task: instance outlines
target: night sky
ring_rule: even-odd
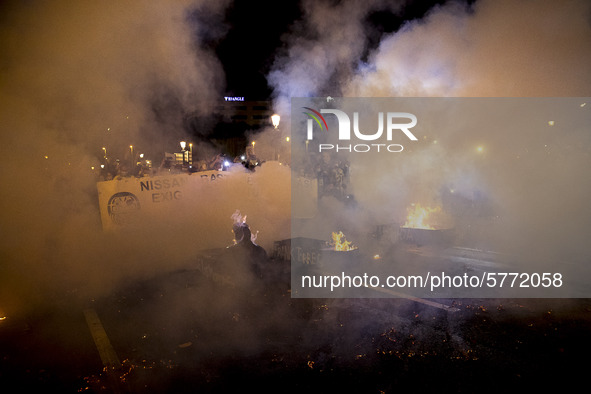
[[[282,2],[280,7],[276,2],[266,0],[254,3],[243,1],[236,2],[227,10],[224,21],[229,27],[227,34],[218,42],[211,42],[215,47],[215,51],[223,66],[226,77],[228,95],[243,96],[253,99],[268,99],[271,95],[271,89],[266,82],[266,76],[272,65],[275,53],[282,49],[281,36],[289,31],[290,27],[297,19],[300,12],[298,3],[294,1]]]
[[[245,96],[251,99],[268,99],[272,98],[273,87],[269,85],[267,78],[276,57],[285,53],[286,47],[282,40],[287,34],[297,34],[298,30],[305,30],[306,22],[302,20],[303,14],[300,1],[292,0],[283,1],[279,6],[275,1],[262,0],[254,2],[238,1],[231,4],[224,15],[214,22],[226,28],[224,36],[206,37],[205,44],[213,47],[222,64],[225,73],[228,95]],[[413,1],[404,2],[385,1],[363,17],[364,32],[367,36],[367,46],[359,60],[366,60],[369,53],[376,48],[384,34],[394,33],[405,23],[422,17],[434,7],[445,3],[445,0]],[[403,4],[397,11],[390,10],[390,4]],[[326,2],[338,5],[339,1]],[[466,2],[467,7],[472,2]]]

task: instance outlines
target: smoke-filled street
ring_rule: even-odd
[[[132,0],[25,2],[8,0],[0,4],[0,381],[1,392],[173,393],[254,391],[259,392],[528,392],[537,389],[566,391],[586,381],[585,361],[591,350],[591,204],[591,5],[588,1],[438,0],[290,0],[283,2],[173,0],[146,3]]]

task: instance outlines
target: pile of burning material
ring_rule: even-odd
[[[411,243],[419,245],[449,244],[454,240],[455,231],[452,226],[448,226],[449,219],[439,206],[434,208],[430,207],[424,207],[419,203],[413,205],[409,208],[405,224],[399,230],[399,239],[407,243]]]
[[[359,248],[350,241],[348,241],[342,231],[337,231],[331,233],[331,240],[325,243],[325,246],[322,250],[322,263],[326,270],[336,270],[340,272],[340,270],[354,268],[359,260]]]
[[[358,249],[358,247],[354,246],[351,241],[347,241],[345,236],[341,230],[337,232],[332,232],[332,241],[328,242],[331,248],[329,250],[333,251],[342,252],[348,252],[353,251]]]
[[[348,241],[342,231],[332,232],[332,239],[329,241],[311,238],[299,237],[275,242],[272,254],[273,259],[290,261],[292,268],[300,267],[304,269],[314,269],[324,266],[350,262],[357,258],[359,249],[352,242]]]

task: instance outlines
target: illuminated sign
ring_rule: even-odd
[[[225,96],[224,99],[226,101],[244,101],[244,97],[231,97]]]

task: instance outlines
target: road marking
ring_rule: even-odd
[[[111,344],[102,324],[95,310],[90,308],[84,309],[86,321],[98,351],[104,367],[115,368],[121,367],[121,364],[114,349]]]

